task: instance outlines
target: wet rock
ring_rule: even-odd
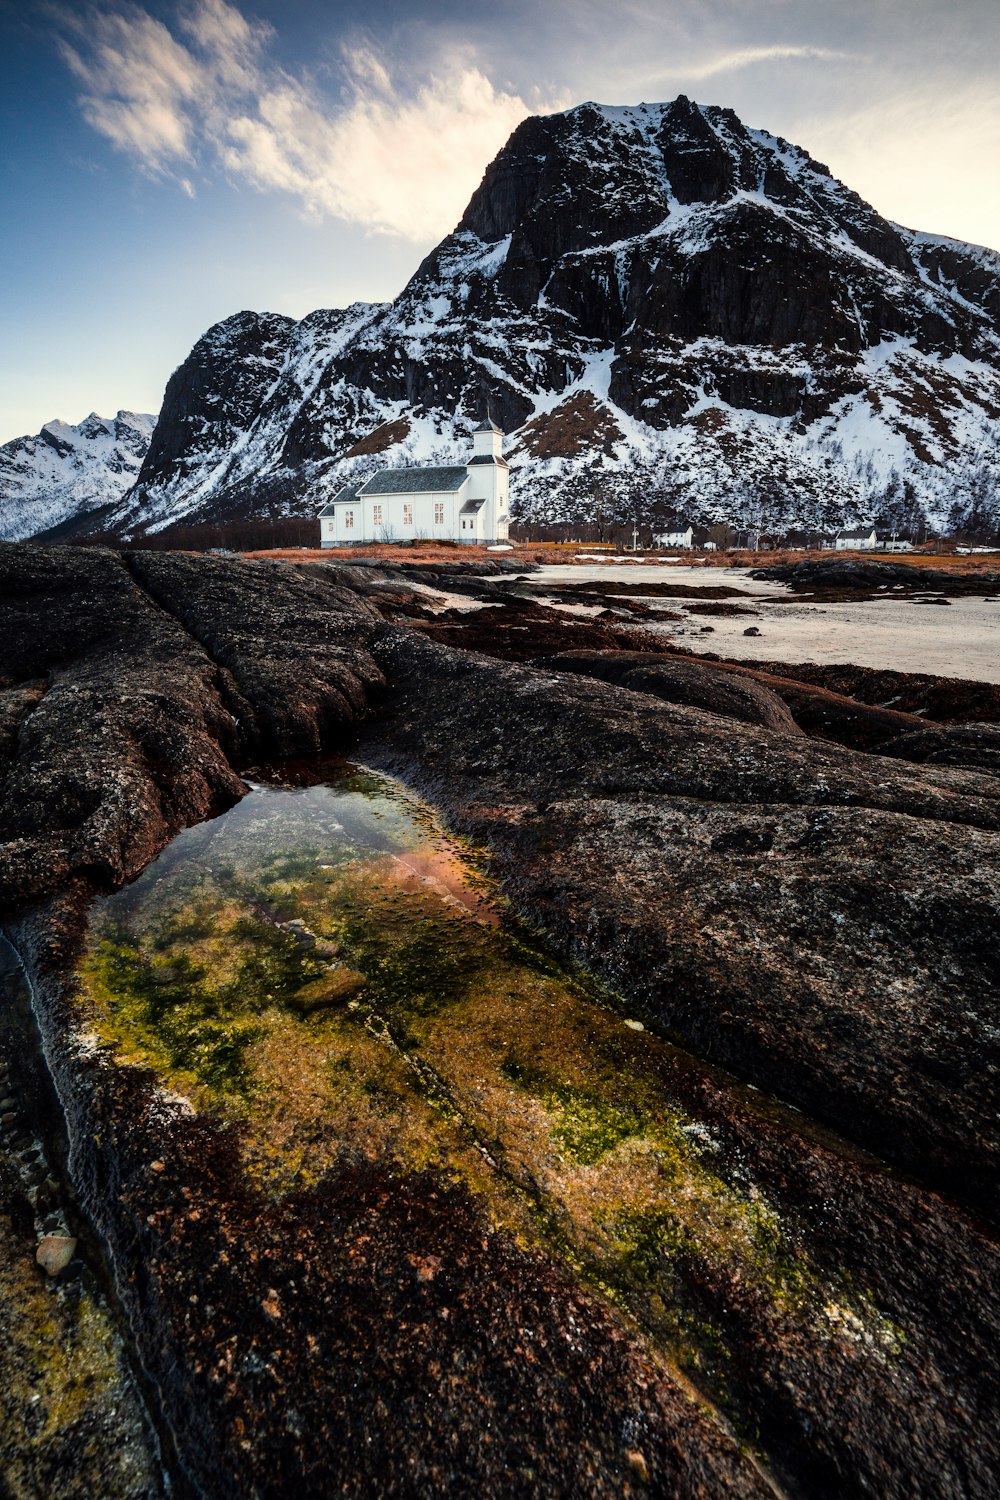
[[[883,1154],[992,1214],[1000,1165],[1000,1055],[984,1040],[1000,976],[992,937],[1000,889],[1000,785],[991,777],[957,769],[896,765],[795,736],[763,734],[753,726],[572,677],[454,655],[426,643],[387,634],[378,654],[396,692],[378,731],[392,765],[419,779],[474,838],[488,844],[519,908],[695,1048],[775,1090]],[[769,837],[771,846],[737,853],[735,834]]]
[[[537,665],[559,671],[581,673],[635,691],[649,693],[668,702],[683,704],[764,728],[795,735],[802,733],[779,697],[762,685],[696,661],[624,652],[562,652],[557,655],[541,659]]]
[[[476,1197],[437,1171],[410,1173],[356,1157],[284,1197],[249,1191],[236,1132],[172,1108],[141,1069],[109,1066],[76,1051],[68,968],[94,888],[119,881],[208,799],[166,794],[199,747],[222,787],[248,745],[341,746],[392,686],[365,748],[426,787],[459,827],[488,849],[515,909],[608,979],[653,1030],[664,1028],[853,1139],[853,1148],[765,1101],[745,1109],[707,1074],[677,1085],[788,1217],[809,1224],[810,1251],[878,1297],[883,1341],[868,1359],[852,1316],[834,1306],[821,1344],[803,1338],[792,1314],[686,1249],[685,1273],[709,1331],[724,1329],[731,1398],[747,1431],[762,1431],[778,1480],[790,1494],[891,1494],[988,1500],[998,1467],[993,1423],[1000,1333],[995,1246],[953,1203],[903,1179],[905,1171],[990,1215],[1000,1168],[996,1026],[1000,789],[992,771],[863,755],[806,739],[781,714],[790,704],[764,681],[704,664],[698,705],[554,667],[525,668],[450,649],[376,622],[318,582],[304,589],[240,562],[155,564],[141,590],[111,553],[64,565],[41,560],[54,620],[39,649],[53,684],[20,728],[0,786],[2,818],[16,817],[9,788],[30,796],[25,735],[37,734],[40,774],[63,795],[48,823],[37,800],[31,837],[54,827],[53,859],[36,863],[38,890],[71,886],[56,902],[15,920],[70,1128],[77,1185],[119,1271],[127,1315],[196,1485],[207,1495],[296,1493],[506,1493],[512,1473],[530,1472],[530,1494],[620,1496],[624,1482],[680,1497],[771,1493],[745,1453],[684,1396],[637,1330],[552,1258],[528,1249],[484,1217]],[[105,792],[121,762],[145,796],[126,821]],[[39,671],[24,609],[14,635],[20,672]],[[91,814],[92,861],[73,863],[80,829]],[[72,775],[83,769],[96,799],[85,816]],[[157,651],[176,647],[173,678],[157,677]],[[293,650],[295,608],[308,618],[300,657]],[[147,682],[126,670],[130,632]],[[86,713],[59,704],[86,683]]]
[[[175,829],[223,807],[242,794],[242,786],[226,757],[239,742],[233,720],[221,701],[218,669],[192,639],[136,588],[116,554],[97,549],[50,549],[5,545],[0,548],[0,637],[4,642],[2,671],[15,681],[48,673],[49,688],[20,726],[15,747],[0,774],[0,904],[20,903],[84,870],[99,880],[118,882],[139,872]]]
[[[413,624],[430,639],[465,650],[480,651],[504,660],[528,660],[569,649],[590,650],[629,650],[646,649],[651,655],[656,649],[656,639],[607,610],[599,617],[582,618],[528,598],[506,595],[498,603],[500,607],[460,613],[450,612],[437,617],[429,615]]]
[[[762,633],[758,627],[754,626],[751,626],[744,629],[742,633],[747,637],[759,637]]]
[[[77,1242],[75,1238],[57,1234],[48,1234],[41,1240],[36,1252],[36,1261],[50,1277],[57,1277],[68,1267],[76,1252]]]
[[[294,1003],[300,1008],[308,1011],[325,1007],[342,1005],[362,992],[367,984],[366,975],[350,969],[341,968],[324,975],[298,990],[294,997]]]
[[[656,1486],[682,1500],[700,1500],[705,1494],[761,1500],[770,1490],[743,1453],[653,1360],[637,1334],[560,1266],[492,1226],[468,1190],[434,1171],[396,1171],[382,1163],[343,1160],[317,1184],[278,1198],[249,1193],[235,1134],[206,1119],[165,1115],[143,1075],[133,1070],[79,1069],[53,1032],[66,1099],[71,1099],[81,1146],[101,1120],[102,1147],[78,1152],[80,1185],[117,1262],[139,1273],[123,1279],[123,1295],[144,1363],[155,1375],[166,1417],[182,1443],[186,1472],[206,1496],[253,1493],[270,1500],[303,1490],[467,1496],[470,1482],[485,1493],[504,1494],[514,1460],[535,1471],[534,1494],[619,1496],[624,1431],[641,1444]],[[146,1170],[151,1139],[164,1148],[162,1173]],[[110,1151],[115,1163],[115,1191],[106,1192],[101,1161]],[[419,1265],[436,1266],[433,1278],[414,1274]]]
[[[0,545],[0,637],[5,642],[1,669],[10,684],[48,674],[49,688],[20,723],[12,755],[0,759],[0,905],[16,905],[81,873],[113,885],[138,873],[176,830],[232,803],[246,790],[232,765],[255,754],[301,754],[350,735],[381,680],[364,643],[378,617],[358,596],[323,580],[272,564],[238,564],[157,554],[127,559],[105,549],[52,548]]]

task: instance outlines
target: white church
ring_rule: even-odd
[[[473,431],[473,454],[466,465],[443,467],[409,467],[380,470],[358,486],[345,485],[320,512],[322,547],[422,539],[481,544],[507,541],[509,525],[509,467],[502,453],[503,432],[488,418]]]

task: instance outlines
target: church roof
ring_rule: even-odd
[[[486,503],[485,498],[470,498],[463,503],[460,510],[460,514],[476,514]]]
[[[358,491],[356,486],[349,484],[342,487],[333,498],[319,513],[320,518],[334,516],[334,508],[337,504],[353,501],[358,498]]]
[[[468,479],[467,465],[460,466],[420,467],[384,469],[371,476],[361,487],[361,492],[364,496],[421,493],[453,493],[458,491]]]
[[[507,460],[501,456],[491,454],[487,455],[475,455],[469,460],[468,467],[486,465],[490,465],[507,468],[509,467]]]
[[[492,432],[502,435],[502,429],[495,424],[488,416],[473,430],[476,432]]]

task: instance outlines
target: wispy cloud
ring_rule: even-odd
[[[714,56],[686,63],[683,67],[662,76],[686,77],[694,81],[700,81],[763,63],[790,61],[830,62],[857,61],[857,55],[849,52],[808,45],[774,45],[750,47],[722,52]]]
[[[333,216],[418,241],[432,241],[456,222],[487,161],[524,116],[567,101],[531,102],[497,88],[465,54],[443,55],[433,74],[414,87],[398,77],[371,46],[357,44],[343,48],[344,95],[334,103],[307,74],[294,75],[274,65],[267,56],[273,31],[223,0],[193,0],[172,30],[138,6],[64,16],[61,52],[81,86],[80,106],[88,123],[150,174],[172,177],[191,196],[197,173],[218,164],[234,179],[294,196],[308,214]]]

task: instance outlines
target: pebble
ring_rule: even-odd
[[[11,1097],[7,1097],[0,1101],[0,1114],[5,1112],[14,1110],[16,1105],[15,1099]]]
[[[645,1030],[644,1024],[640,1021],[632,1019],[626,1019],[624,1023],[626,1027],[635,1031],[641,1032]]]
[[[47,1234],[39,1243],[36,1253],[36,1262],[52,1277],[58,1276],[70,1263],[75,1255],[77,1244],[76,1238],[57,1234]]]

